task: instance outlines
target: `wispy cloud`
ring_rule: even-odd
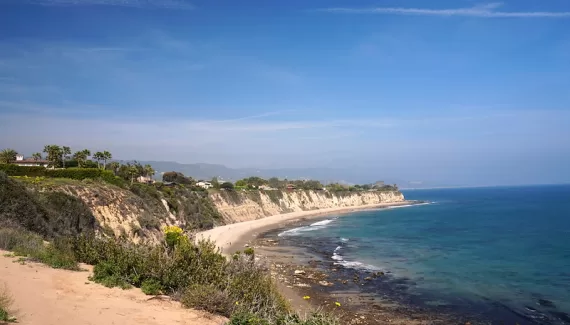
[[[194,8],[194,6],[185,0],[23,0],[18,3],[24,2],[30,4],[34,4],[48,6],[118,6],[138,8],[157,8],[172,9],[189,10]],[[10,1],[0,1],[0,4],[5,3],[10,3]],[[15,3],[16,1],[11,2]]]
[[[322,9],[321,11],[336,13],[359,14],[373,14],[396,15],[411,15],[434,16],[442,16],[446,17],[455,16],[475,17],[486,18],[570,18],[570,12],[529,11],[518,11],[514,12],[506,11],[498,11],[497,9],[503,5],[502,3],[488,3],[490,4],[481,5],[467,8],[443,9],[415,8],[393,7],[359,8],[351,8],[343,7]]]

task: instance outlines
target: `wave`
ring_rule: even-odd
[[[301,233],[317,230],[325,228],[328,224],[332,223],[332,222],[337,219],[327,219],[308,225],[310,226],[304,226],[284,231],[278,234],[278,237],[289,236],[295,236],[300,234]]]
[[[343,246],[337,246],[333,252],[333,254],[330,258],[334,260],[334,265],[340,265],[347,268],[350,268],[363,270],[374,271],[382,270],[381,268],[371,265],[366,264],[356,261],[346,261],[342,255],[341,256],[340,252],[343,248]],[[341,238],[341,242],[344,239],[346,238]]]
[[[391,206],[384,208],[387,209],[393,209],[402,208],[418,206],[434,204],[437,202],[421,202],[423,203],[418,203],[402,205]]]
[[[326,219],[328,220],[324,220],[322,221],[316,222],[310,225],[311,227],[316,226],[321,226],[326,225],[334,221],[333,219]]]

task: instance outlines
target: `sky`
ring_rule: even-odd
[[[570,3],[566,0],[511,0],[503,2],[483,2],[467,0],[392,0],[376,1],[337,0],[241,1],[207,0],[0,0],[0,148],[12,148],[28,156],[49,144],[71,145],[72,149],[110,150],[117,159],[159,160],[186,163],[215,163],[233,167],[279,168],[329,167],[357,171],[374,179],[383,176],[418,182],[464,185],[570,183]]]

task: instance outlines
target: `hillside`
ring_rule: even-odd
[[[208,229],[216,226],[261,218],[284,213],[342,207],[355,207],[372,204],[398,202],[405,200],[399,191],[359,192],[297,191],[223,191],[199,191],[194,187],[180,185],[169,187],[158,185],[136,184],[120,187],[103,182],[90,180],[79,181],[67,179],[10,178],[1,173],[0,181],[0,227],[21,227],[41,234],[47,238],[93,231],[109,236],[123,237],[135,242],[160,240],[164,226],[175,225],[191,232]]]

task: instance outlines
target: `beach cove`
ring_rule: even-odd
[[[567,186],[428,190],[405,192],[406,198],[435,202],[428,205],[401,209],[353,210],[342,216],[330,211],[308,218],[304,216],[253,228],[226,249],[242,250],[246,243],[255,247],[256,256],[270,264],[273,274],[289,299],[296,301],[307,295],[312,306],[350,314],[349,320],[360,319],[359,324],[385,324],[400,321],[404,324],[450,324],[501,324],[569,324],[567,300],[564,291],[568,286],[567,268],[569,261],[565,258],[564,233],[567,228],[563,216],[568,207],[564,199],[569,191]],[[541,263],[529,264],[528,254]],[[333,307],[338,300],[343,308]],[[541,222],[544,217],[549,223]]]

